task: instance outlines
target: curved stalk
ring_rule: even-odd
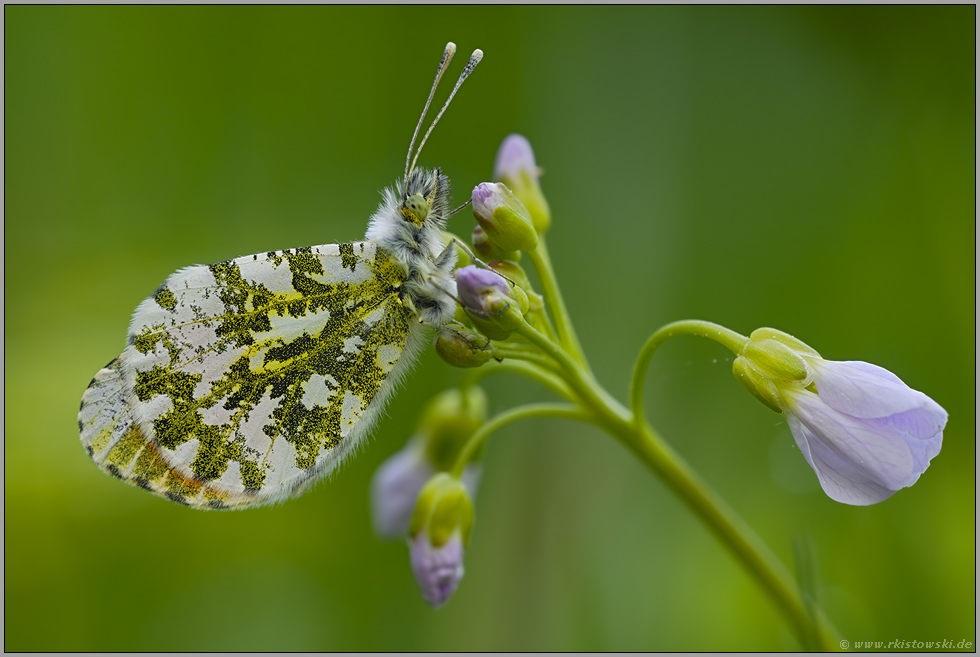
[[[715,323],[699,320],[682,320],[665,325],[656,331],[648,340],[642,349],[634,367],[630,397],[634,421],[637,426],[644,424],[643,392],[646,372],[653,355],[659,346],[668,339],[680,335],[687,335],[710,338],[723,345],[735,354],[740,354],[748,340],[748,338]]]
[[[490,374],[512,372],[537,382],[569,401],[574,401],[574,394],[563,380],[549,371],[546,371],[531,363],[517,360],[511,360],[498,363],[488,363],[481,367],[469,370],[460,383],[459,387],[464,390],[476,384]]]
[[[514,361],[520,361],[530,363],[546,371],[559,374],[560,370],[554,361],[542,355],[539,350],[528,349],[523,345],[512,345],[514,344],[503,345],[499,343],[493,343],[493,349],[492,353],[494,357]]]
[[[518,331],[559,363],[569,385],[579,397],[581,405],[590,412],[593,422],[614,436],[637,456],[655,473],[660,476],[699,517],[762,586],[783,613],[803,646],[809,637],[817,636],[822,650],[837,650],[836,633],[822,614],[812,620],[788,571],[768,548],[727,504],[645,421],[639,420],[606,392],[595,380],[590,371],[545,336],[526,323]],[[726,329],[720,332],[707,322],[690,324],[686,329],[669,325],[660,331],[665,336],[683,334],[704,335],[703,331],[710,329],[709,337],[717,335],[732,345],[738,345],[739,335]],[[651,338],[649,354],[661,343]],[[637,366],[641,376],[645,368]]]
[[[508,424],[531,417],[557,417],[585,421],[592,421],[591,416],[575,404],[552,404],[541,403],[520,406],[501,413],[484,423],[469,439],[458,456],[451,473],[457,480],[461,477],[466,465],[477,452],[485,439],[494,432]]]

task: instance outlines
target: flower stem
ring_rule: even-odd
[[[494,343],[493,348],[492,355],[497,358],[502,358],[511,361],[521,361],[531,363],[540,368],[552,372],[557,372],[556,364],[552,360],[542,356],[538,350],[522,348],[526,346],[519,345]]]
[[[549,371],[546,371],[531,363],[517,360],[510,360],[499,363],[488,363],[480,367],[469,370],[459,384],[460,389],[464,390],[476,384],[489,374],[510,372],[515,373],[535,381],[548,388],[560,396],[570,401],[574,400],[574,395],[563,380]]]
[[[821,651],[836,650],[839,644],[834,630],[822,616],[812,619],[795,586],[793,577],[766,545],[718,494],[648,425],[644,423],[641,428],[632,423],[627,427],[615,427],[617,437],[670,486],[692,510],[698,514],[710,529],[756,579],[775,601],[790,623],[802,645],[806,646],[811,637],[816,637]]]
[[[564,370],[564,377],[595,424],[609,432],[641,459],[655,474],[659,475],[704,522],[763,587],[784,614],[803,645],[813,636],[818,637],[821,649],[830,650],[837,647],[834,630],[821,614],[812,621],[787,570],[767,547],[727,504],[644,420],[639,420],[606,392],[596,381],[587,367],[575,360],[558,345],[526,323],[518,331],[556,361]],[[738,351],[745,338],[723,327],[705,322],[681,322],[663,328],[652,337],[643,351],[634,376],[634,395],[641,384],[645,367],[657,346],[670,336],[685,334],[712,337]]]
[[[528,254],[538,274],[541,284],[546,307],[552,311],[558,342],[577,360],[582,364],[586,363],[585,357],[575,332],[559,289],[558,285],[546,246],[544,235],[539,235],[537,247]]]
[[[508,424],[531,417],[559,417],[583,421],[592,421],[591,416],[575,404],[559,404],[539,403],[520,406],[501,413],[484,423],[470,438],[461,451],[451,471],[452,475],[457,479],[461,477],[466,465],[477,452],[485,439],[494,432]]]
[[[634,367],[630,396],[634,422],[638,427],[645,423],[643,403],[643,392],[646,371],[656,349],[668,339],[680,335],[689,335],[714,339],[737,355],[743,350],[748,338],[717,324],[700,320],[682,320],[665,325],[655,332],[648,340],[642,349]]]

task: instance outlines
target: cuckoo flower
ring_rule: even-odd
[[[899,490],[915,483],[941,449],[943,432],[948,416],[945,410],[926,395],[909,387],[896,376],[883,368],[860,361],[829,361],[821,358],[817,352],[791,336],[773,329],[758,329],[734,364],[735,374],[748,389],[765,403],[784,414],[798,446],[816,474],[825,493],[838,502],[855,505],[870,505],[884,500]]]

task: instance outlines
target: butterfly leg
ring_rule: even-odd
[[[468,246],[457,238],[453,237],[442,252],[437,257],[434,262],[438,266],[448,262],[451,255],[453,247],[457,246],[461,249],[475,262],[484,268],[494,272],[512,284],[516,286],[517,283],[476,256]]]

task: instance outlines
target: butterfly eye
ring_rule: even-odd
[[[413,222],[418,225],[422,225],[428,213],[428,204],[424,198],[420,194],[415,194],[406,198],[402,205],[401,213],[405,219]]]

